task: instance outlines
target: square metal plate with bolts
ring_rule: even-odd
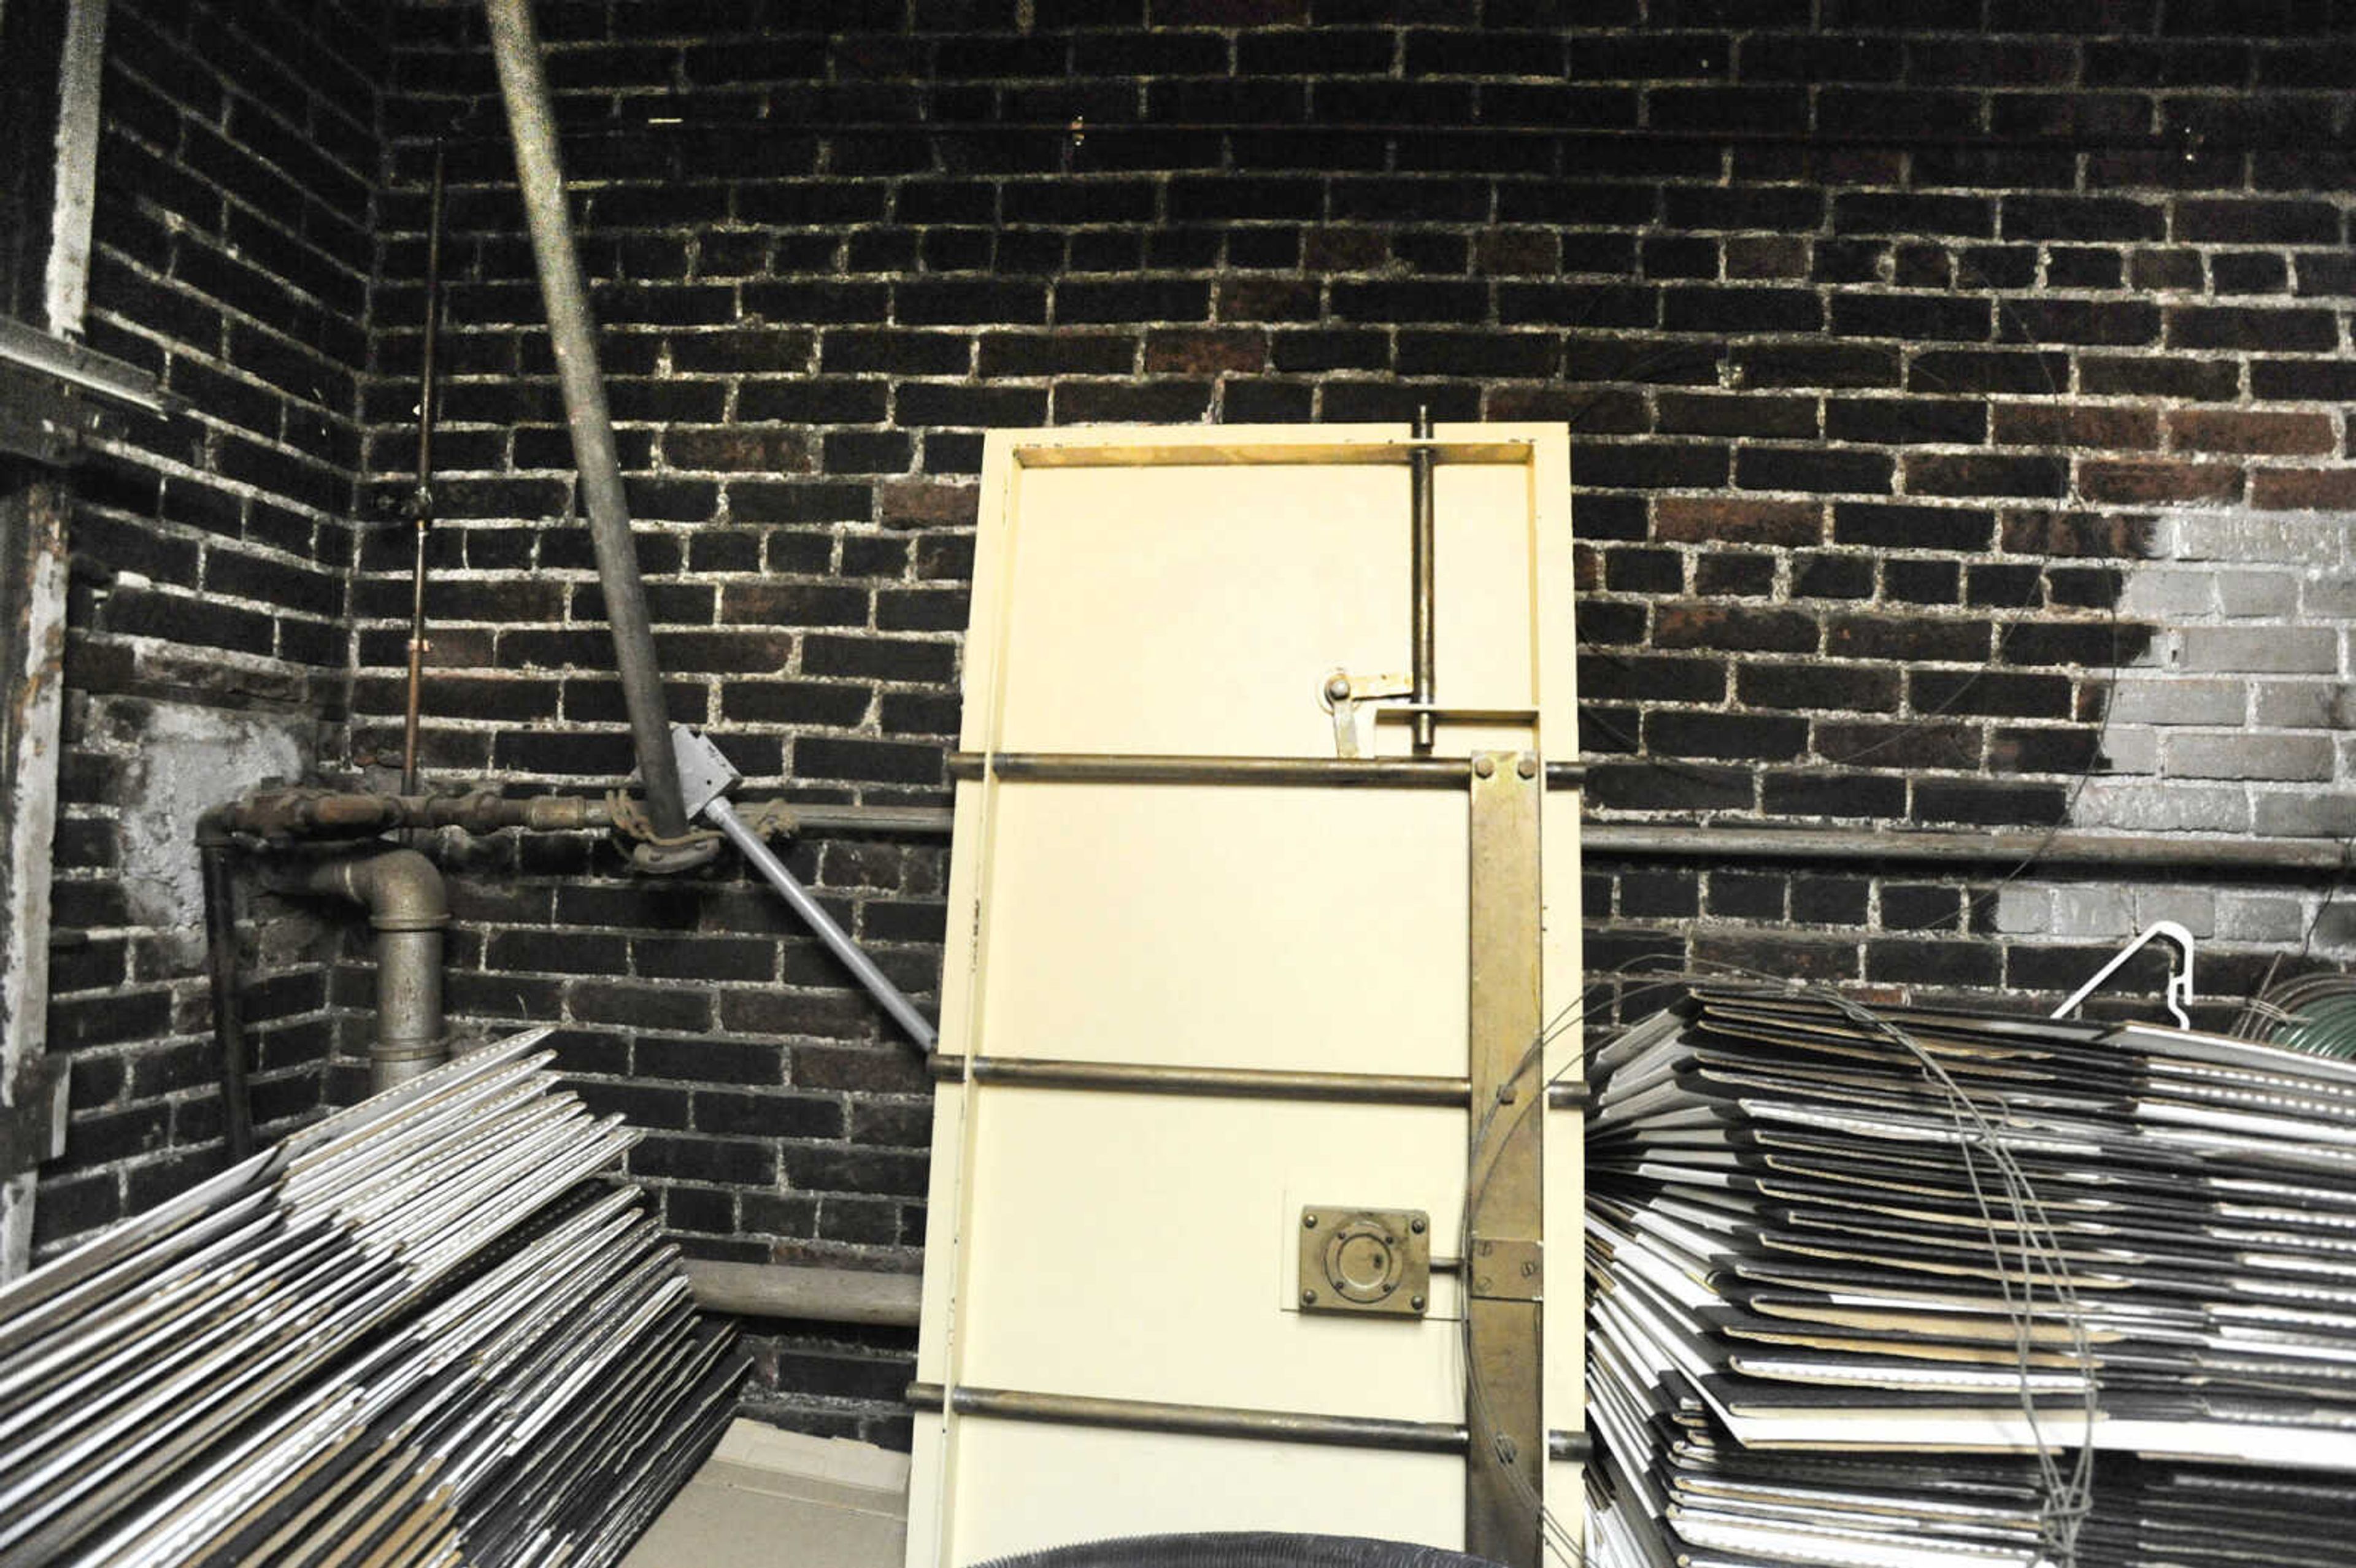
[[[1341,1207],[1304,1207],[1301,1214],[1299,1249],[1300,1301],[1303,1311],[1422,1318],[1429,1302],[1430,1221],[1421,1211],[1367,1210]]]

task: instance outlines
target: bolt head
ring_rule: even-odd
[[[1526,780],[1536,777],[1538,763],[1534,755],[1525,752],[1517,759],[1516,769],[1518,776]]]
[[[1421,1234],[1428,1229],[1428,1221],[1422,1216],[1413,1218],[1410,1221],[1410,1229],[1413,1233]]]
[[[1472,764],[1474,774],[1484,779],[1493,776],[1495,771],[1495,762],[1494,757],[1483,754],[1475,758]]]
[[[1423,1311],[1426,1307],[1426,1297],[1420,1295],[1417,1295],[1410,1297],[1410,1307],[1417,1311]]]
[[[1337,702],[1347,699],[1351,695],[1351,683],[1348,676],[1337,675],[1329,678],[1324,687],[1324,692],[1329,700]]]
[[[1318,1299],[1318,1292],[1313,1289],[1305,1289],[1300,1294],[1303,1305],[1313,1305]]]
[[[1318,1220],[1316,1215],[1312,1213],[1305,1213],[1302,1217],[1302,1224],[1305,1229],[1312,1230],[1317,1227]]]

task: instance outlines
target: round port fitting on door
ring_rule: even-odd
[[[1301,1212],[1299,1253],[1300,1300],[1305,1311],[1418,1318],[1423,1316],[1428,1295],[1430,1268],[1429,1217],[1421,1211],[1305,1207]]]

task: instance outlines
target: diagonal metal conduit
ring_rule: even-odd
[[[637,559],[608,407],[596,357],[594,325],[570,224],[551,95],[528,0],[484,0],[491,46],[510,127],[519,176],[586,512],[649,818],[658,836],[675,839],[688,831],[643,587]]]

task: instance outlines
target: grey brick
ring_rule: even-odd
[[[2261,727],[2284,729],[2356,730],[2356,685],[2339,681],[2311,680],[2308,681],[2267,681],[2255,683],[2254,722]]]
[[[2215,613],[2215,572],[2208,568],[2144,568],[2130,571],[2124,584],[2118,608],[2123,615],[2168,621],[2204,618]]]
[[[2194,670],[2335,674],[2340,668],[2340,635],[2329,627],[2189,627],[2181,632],[2180,666]]]
[[[2310,912],[2301,901],[2294,898],[2226,893],[2218,898],[2216,935],[2225,940],[2276,943],[2296,941],[2304,935]]]
[[[2234,618],[2265,618],[2286,621],[2296,613],[2299,596],[2299,579],[2291,573],[2280,571],[2224,571],[2218,573],[2216,586],[2219,603],[2223,614]]]
[[[2111,723],[2103,730],[2099,751],[2107,773],[2116,775],[2158,775],[2161,771],[2159,761],[2159,731],[2147,728]]]
[[[2311,618],[2356,619],[2356,572],[2335,572],[2308,578],[2303,584],[2301,612]]]
[[[2121,678],[2114,688],[2109,714],[2112,723],[2147,723],[2168,725],[2219,725],[2243,722],[2247,710],[2247,684],[2243,681],[2172,677],[2157,678]]]
[[[2262,836],[2308,837],[2346,837],[2356,836],[2356,794],[2328,795],[2304,791],[2260,794],[2255,802],[2255,831]]]
[[[2318,949],[2344,951],[2356,944],[2356,905],[2332,903],[2318,913],[2313,923],[2313,941]]]
[[[2352,525],[2345,522],[2291,519],[2277,515],[2234,512],[2187,514],[2175,518],[2174,560],[2243,562],[2281,561],[2313,567],[2345,560],[2347,536]]]
[[[2201,831],[2248,832],[2251,825],[2251,806],[2246,791],[2233,786],[2107,780],[2100,777],[2088,781],[2072,813],[2073,826],[2150,831]]]
[[[2060,935],[2087,937],[2121,937],[2132,934],[2136,928],[2131,893],[2126,889],[2115,886],[2068,886],[2053,889],[2053,933]]]
[[[2001,933],[2021,934],[2046,933],[2052,928],[2052,902],[2051,890],[2011,883],[1998,890],[1992,913],[1996,930]]]
[[[2244,731],[2230,733],[2175,731],[2167,736],[2164,772],[2171,778],[2231,779],[2319,782],[2333,777],[2334,757],[2330,739],[2321,736]]]
[[[2161,920],[2174,921],[2200,938],[2215,934],[2218,897],[2209,891],[2180,888],[2143,888],[2134,890],[2135,924],[2138,932]]]

